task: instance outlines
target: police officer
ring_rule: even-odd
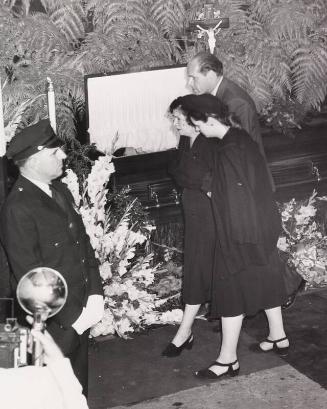
[[[56,180],[63,173],[63,161],[67,156],[61,148],[61,143],[51,127],[49,120],[46,119],[24,129],[11,140],[6,154],[19,168],[20,174],[1,210],[0,219],[0,234],[2,243],[6,252],[11,270],[11,281],[14,289],[22,276],[28,271],[37,267],[49,267],[59,271],[67,281],[68,295],[66,303],[62,310],[47,322],[47,328],[66,356],[70,358],[74,372],[82,385],[84,394],[87,395],[88,373],[88,329],[102,318],[103,310],[103,294],[98,265],[81,217],[74,205],[74,200],[66,185]]]

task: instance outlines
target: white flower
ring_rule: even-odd
[[[94,337],[101,335],[115,334],[114,320],[115,322],[114,317],[110,309],[105,309],[103,317],[101,321],[91,328],[90,334]]]
[[[106,261],[99,266],[100,274],[103,280],[106,280],[112,277],[111,264],[107,261]]]
[[[316,213],[316,209],[311,205],[307,205],[309,206],[301,206],[298,212],[299,213],[295,215],[295,219],[298,225],[299,224],[305,224],[309,223],[310,219],[310,218],[314,217]]]
[[[163,312],[161,315],[160,320],[161,323],[171,324],[176,323],[180,323],[182,319],[183,315],[183,311],[180,309],[173,309],[175,310]]]
[[[150,311],[144,315],[144,323],[147,325],[157,324],[160,323],[160,313],[155,311]]]
[[[81,201],[81,197],[79,193],[79,185],[77,176],[71,169],[67,169],[66,171],[66,175],[62,180],[63,183],[65,183],[71,192],[75,202],[76,206],[79,206]]]
[[[114,282],[113,281],[110,285],[106,285],[104,288],[104,292],[105,296],[109,298],[115,295],[119,296],[123,294],[126,290],[125,289],[121,284]]]
[[[112,162],[112,158],[109,154],[96,160],[86,181],[88,195],[92,203],[96,203],[97,196],[101,193],[104,187],[108,182],[111,174],[115,172],[114,166]]]
[[[123,318],[115,323],[116,328],[117,332],[123,336],[129,333],[133,332],[133,328],[129,319],[127,318]]]
[[[125,275],[127,271],[127,267],[129,263],[128,260],[122,260],[119,262],[118,269],[118,274],[121,276]]]
[[[288,243],[287,242],[286,237],[281,236],[278,240],[277,245],[278,248],[283,251],[287,251],[289,247]]]
[[[138,299],[140,294],[138,290],[134,285],[133,281],[131,280],[129,280],[125,282],[126,287],[130,301],[133,301]]]

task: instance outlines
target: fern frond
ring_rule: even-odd
[[[71,96],[63,93],[56,93],[56,109],[57,127],[57,131],[58,135],[60,135],[62,139],[66,140],[70,140],[76,138],[76,117],[73,102]]]
[[[138,0],[119,0],[111,1],[108,5],[108,2],[104,0],[99,0],[97,1],[92,1],[87,6],[87,11],[92,12],[93,20],[92,19],[93,25],[96,31],[102,30],[105,35],[123,38],[126,33],[131,35],[132,34],[141,32],[146,25],[145,8],[142,1]]]
[[[70,47],[65,38],[56,25],[50,20],[48,16],[43,13],[37,13],[31,16],[27,16],[24,20],[25,33],[22,37],[21,42],[25,44],[26,49],[29,49],[32,54],[35,53],[38,58],[45,60],[51,60],[54,53],[61,52],[66,52],[70,50]]]
[[[276,0],[254,0],[256,1],[251,1],[249,5],[249,11],[251,18],[257,19],[259,21],[265,25],[265,24],[269,23],[271,12],[273,8],[276,4]]]
[[[186,12],[183,0],[154,0],[149,10],[149,13],[151,17],[159,26],[164,35],[168,35],[168,37],[171,37],[173,33],[180,31],[183,27]]]
[[[118,42],[115,42],[113,38],[107,36],[102,32],[97,32],[89,33],[81,50],[84,54],[84,63],[85,73],[106,73],[123,70],[128,65],[131,60],[131,57],[129,53],[125,52],[130,46],[130,42],[127,43],[125,39]]]
[[[315,24],[314,20],[303,5],[301,1],[294,0],[283,4],[278,4],[272,9],[267,27],[267,29],[273,38],[290,39],[300,39],[306,37],[308,28],[310,30],[315,28]]]
[[[66,40],[70,44],[78,44],[81,39],[84,39],[85,35],[85,31],[84,22],[86,18],[83,8],[78,2],[71,2],[71,6],[66,4],[62,6],[58,4],[55,8],[48,11],[48,15],[50,19],[58,29],[62,33]]]
[[[327,90],[327,84],[326,80],[327,76],[327,50],[319,44],[306,44],[294,52],[293,57],[293,62],[292,66],[294,86],[294,91],[296,99],[302,104],[316,108],[318,108],[320,104],[325,98]]]

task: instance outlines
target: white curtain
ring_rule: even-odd
[[[186,69],[184,66],[139,72],[109,75],[109,76],[88,77],[86,88],[88,103],[89,129],[90,141],[96,145],[102,151],[111,153],[121,147],[131,147],[146,152],[152,152],[165,150],[176,147],[178,141],[167,113],[168,108],[173,99],[190,92],[186,87]]]

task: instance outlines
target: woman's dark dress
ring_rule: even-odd
[[[236,316],[241,314],[252,315],[263,309],[268,309],[282,305],[287,298],[283,275],[283,265],[279,258],[276,245],[281,229],[281,222],[277,207],[270,185],[269,178],[264,161],[257,146],[245,131],[239,129],[231,128],[219,142],[215,148],[212,187],[212,204],[217,233],[211,303],[211,313],[212,317],[225,316]]]
[[[192,147],[190,147],[189,138],[181,135],[177,163],[172,167],[171,172],[178,185],[183,189],[182,201],[183,205],[184,221],[184,265],[183,288],[182,290],[183,300],[186,304],[201,304],[210,300],[211,294],[211,290],[215,241],[215,227],[210,199],[202,189],[203,184],[207,181],[211,179],[211,174],[213,147],[217,142],[208,139],[199,134],[193,143]]]

